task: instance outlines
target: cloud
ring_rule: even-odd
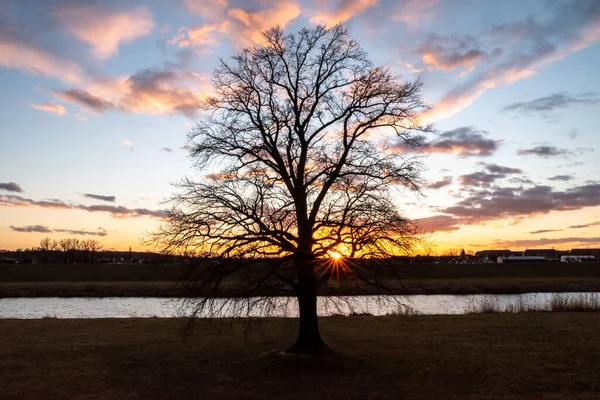
[[[562,238],[546,238],[536,239],[514,240],[496,240],[493,245],[500,247],[517,247],[522,248],[542,246],[551,246],[569,243],[592,244],[600,244],[600,237],[564,237]]]
[[[484,157],[491,156],[498,148],[501,142],[492,140],[484,136],[487,132],[478,130],[472,127],[461,127],[450,131],[437,135],[435,139],[428,141],[423,138],[419,138],[419,142],[431,153],[450,154],[455,154],[462,158],[473,157]],[[391,137],[381,144],[390,151],[405,152],[410,152],[415,150],[397,137]]]
[[[80,210],[90,212],[105,212],[116,218],[131,218],[147,216],[149,217],[162,218],[166,216],[166,212],[162,210],[151,210],[144,208],[128,208],[123,206],[105,205],[85,205],[67,202],[57,199],[38,201],[31,199],[13,195],[0,195],[0,206],[21,207],[36,207],[69,210]]]
[[[87,235],[92,236],[98,236],[102,237],[107,236],[108,233],[102,228],[97,228],[100,230],[96,231],[78,230],[58,228],[54,229],[41,225],[31,225],[22,227],[18,227],[11,225],[10,229],[16,232],[37,233],[52,233],[57,232],[83,236]]]
[[[434,14],[434,8],[439,2],[439,0],[403,0],[399,6],[395,15],[392,16],[392,19],[404,22],[411,27],[416,26],[423,23],[427,20],[432,18]]]
[[[84,43],[92,46],[92,54],[101,59],[106,59],[117,53],[120,44],[133,41],[150,33],[154,25],[152,14],[146,6],[139,6],[130,10],[114,10],[96,3],[73,3],[58,8],[56,14],[59,20],[68,32]]]
[[[558,175],[548,178],[549,180],[554,181],[569,181],[574,179],[575,178],[571,175]]]
[[[485,131],[480,131],[470,127],[461,127],[453,130],[442,133],[438,139],[427,143],[428,150],[434,153],[453,153],[463,157],[479,156],[480,157],[491,156],[498,148],[500,141],[496,141],[489,139],[484,136]]]
[[[567,228],[569,229],[579,229],[591,227],[596,226],[600,226],[600,222],[592,222],[592,223],[576,225],[572,225]]]
[[[527,216],[547,214],[551,211],[566,211],[592,207],[600,205],[600,184],[590,184],[574,187],[564,191],[555,191],[551,186],[536,186],[528,188],[495,187],[490,189],[474,190],[468,196],[454,205],[440,210],[443,214],[447,214],[460,219],[462,224],[475,224],[494,220],[515,218]]]
[[[556,110],[576,106],[581,106],[597,104],[600,100],[596,93],[586,93],[578,95],[570,95],[564,92],[560,92],[547,96],[524,102],[518,102],[512,103],[504,107],[502,111],[514,111],[525,115],[529,115],[538,113],[547,118],[550,117],[550,113]]]
[[[88,198],[105,201],[110,202],[115,202],[117,197],[113,196],[99,195],[97,194],[84,193],[83,196]]]
[[[554,146],[544,145],[537,146],[527,149],[522,149],[518,150],[517,155],[534,155],[545,158],[552,157],[568,155],[572,152],[566,149],[560,149]]]
[[[76,113],[75,115],[74,113],[74,117],[81,121],[87,122],[88,120],[88,118],[84,115],[80,113]]]
[[[163,68],[150,68],[138,71],[130,76],[126,76],[114,79],[106,77],[97,79],[88,85],[87,89],[73,89],[62,91],[54,91],[54,95],[63,101],[74,104],[96,113],[102,113],[112,109],[130,113],[157,114],[169,114],[180,113],[192,119],[196,117],[201,101],[205,96],[199,89],[199,85],[206,85],[205,76],[194,73],[181,71],[173,67],[165,67]]]
[[[301,10],[297,3],[292,1],[270,2],[259,2],[258,7],[267,7],[257,11],[250,11],[240,8],[227,8],[228,4],[222,1],[212,5],[199,5],[197,1],[185,1],[186,6],[205,16],[208,20],[205,24],[188,29],[181,29],[171,42],[181,47],[192,46],[218,45],[220,43],[219,36],[224,35],[230,39],[239,49],[256,44],[263,44],[262,32],[277,25],[283,28],[290,22],[295,19],[301,14]],[[244,7],[251,7],[252,3],[246,2]]]
[[[167,152],[170,153],[174,151],[170,148],[165,147],[160,149],[162,150],[161,151]]]
[[[562,59],[572,53],[583,49],[600,40],[600,2],[594,0],[582,1],[573,2],[547,2],[545,15],[550,14],[549,18],[537,21],[530,17],[522,21],[494,26],[489,33],[490,40],[497,40],[506,51],[478,74],[451,90],[432,106],[431,110],[423,115],[423,120],[428,122],[454,115],[470,105],[487,90],[502,85],[507,85],[536,73],[538,69],[548,64]]]
[[[444,215],[435,215],[437,216],[428,217],[415,220],[415,223],[422,228],[423,231],[427,233],[440,232],[447,232],[454,231],[460,229],[460,220],[450,216]]]
[[[16,183],[14,182],[9,182],[7,183],[0,183],[0,190],[4,190],[14,192],[18,192],[20,193],[25,191]]]
[[[475,172],[473,173],[459,176],[459,181],[463,186],[467,186],[488,187],[497,180],[505,177],[505,174],[489,174],[485,172]]]
[[[37,104],[32,104],[31,107],[35,109],[51,113],[53,113],[60,116],[65,115],[67,112],[64,106],[51,102],[45,102],[47,103]]]
[[[69,229],[55,229],[52,231],[56,232],[67,233],[74,235],[85,236],[95,236],[104,237],[108,235],[107,231],[100,227],[99,226],[98,231],[77,230]]]
[[[328,26],[332,26],[344,22],[361,13],[367,9],[376,5],[379,0],[342,0],[337,2],[337,6],[332,10],[329,9],[325,1],[320,2],[322,7],[310,20],[311,23],[316,24],[323,24]]]
[[[451,176],[447,176],[442,179],[438,181],[432,182],[425,184],[425,188],[426,187],[430,189],[439,189],[443,187],[448,186],[452,184],[453,180]]]
[[[214,0],[210,1],[202,0],[183,0],[183,3],[187,9],[191,13],[196,14],[208,19],[218,19],[224,15],[225,15],[228,5],[228,0]]]
[[[546,229],[542,229],[544,230],[538,230],[530,232],[528,233],[531,234],[539,234],[544,233],[557,232],[562,230]]]
[[[59,91],[54,91],[53,94],[58,98],[66,102],[78,105],[96,113],[102,113],[109,109],[115,108],[114,104],[90,93],[82,89],[69,89],[71,90]]]
[[[420,55],[422,60],[430,70],[435,70],[452,71],[458,68],[465,68],[469,72],[473,71],[476,63],[487,57],[487,53],[481,50],[479,42],[475,38],[468,36],[459,36],[441,37],[433,34],[429,39],[420,44],[416,52]]]
[[[521,169],[502,166],[500,166],[496,164],[491,163],[489,164],[485,163],[481,163],[484,167],[486,169],[490,172],[492,173],[503,174],[516,174],[524,172]]]
[[[82,69],[78,64],[74,63],[59,55],[54,54],[37,46],[36,44],[24,39],[6,36],[4,31],[0,28],[0,65],[9,68],[20,69],[32,74],[56,78],[64,82],[75,83],[81,82],[82,78]]]
[[[52,230],[42,225],[33,225],[21,227],[17,227],[12,225],[11,224],[10,229],[16,232],[25,232],[32,233],[30,232],[43,233],[48,233],[52,232]]]

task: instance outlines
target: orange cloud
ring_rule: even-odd
[[[82,70],[80,66],[53,54],[25,43],[0,38],[0,65],[10,68],[22,69],[36,75],[49,76],[56,77],[63,81],[76,83],[81,81]]]
[[[297,3],[290,1],[275,3],[272,7],[253,12],[240,8],[233,8],[227,9],[227,3],[223,1],[211,5],[201,5],[198,1],[185,1],[189,11],[193,11],[209,18],[210,22],[203,25],[188,29],[181,29],[171,42],[183,47],[194,45],[218,45],[217,34],[223,34],[229,37],[237,47],[245,47],[263,43],[262,31],[277,25],[284,27],[301,14],[301,10]]]
[[[32,104],[31,107],[35,109],[51,113],[53,113],[60,116],[65,115],[67,112],[64,106],[51,102],[45,102],[47,103],[37,104]]]
[[[96,4],[88,4],[81,3],[63,7],[56,12],[65,29],[80,40],[92,46],[92,52],[97,58],[105,59],[117,53],[120,44],[130,42],[148,34],[154,26],[152,15],[147,7],[140,6],[130,11],[116,11],[108,10]]]
[[[203,75],[192,72],[181,72],[174,69],[164,68],[162,69],[148,69],[137,72],[130,76],[124,76],[117,78],[109,78],[105,77],[91,82],[83,88],[60,91],[55,91],[53,95],[60,99],[96,113],[101,113],[111,110],[118,110],[131,113],[154,114],[167,114],[180,113],[194,119],[201,102],[206,96],[204,89],[208,82]]]
[[[239,8],[229,10],[228,14],[235,22],[232,30],[234,34],[232,37],[238,46],[243,47],[255,44],[259,44],[263,42],[262,32],[267,29],[277,25],[284,27],[290,22],[299,16],[301,12],[300,8],[295,2],[281,2],[276,4],[274,8],[270,8],[259,12],[248,12]]]
[[[335,10],[331,11],[323,3],[324,9],[311,18],[310,22],[314,24],[323,24],[331,26],[346,21],[363,12],[368,8],[375,6],[377,4],[377,0],[350,0],[348,1],[340,1]]]

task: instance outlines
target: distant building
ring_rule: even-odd
[[[486,259],[486,258],[494,261],[495,262],[498,258],[502,258],[511,256],[512,254],[511,250],[484,250],[480,251],[477,251],[474,256],[480,259]]]
[[[569,255],[592,255],[596,257],[596,259],[600,258],[600,248],[595,248],[597,249],[574,249],[570,250]]]
[[[543,257],[547,259],[549,261],[556,261],[560,260],[560,255],[558,251],[554,249],[528,249],[523,252],[523,256],[534,256]]]

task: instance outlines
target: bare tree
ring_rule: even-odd
[[[43,263],[46,264],[49,262],[49,254],[53,249],[52,240],[48,236],[40,241],[40,249],[42,250],[43,258]]]
[[[419,190],[420,159],[391,151],[379,144],[384,134],[407,146],[419,147],[420,132],[432,130],[419,125],[418,115],[426,108],[420,97],[420,82],[402,82],[385,68],[374,66],[357,42],[350,38],[346,29],[339,25],[332,28],[318,27],[287,35],[278,27],[264,32],[265,45],[246,49],[220,64],[213,74],[213,94],[204,104],[205,116],[189,134],[191,154],[197,168],[207,174],[200,180],[185,179],[173,197],[170,213],[153,239],[164,251],[199,255],[205,260],[194,279],[204,297],[195,303],[195,312],[214,313],[223,310],[228,301],[216,298],[227,292],[227,284],[238,282],[230,294],[238,298],[235,304],[250,313],[252,307],[266,304],[253,301],[253,296],[267,294],[290,294],[298,299],[299,336],[289,352],[310,353],[328,351],[319,333],[317,314],[317,293],[331,278],[349,270],[340,258],[379,258],[408,253],[415,240],[416,226],[400,215],[390,195],[397,186]],[[353,277],[370,282],[369,276],[352,271]]]
[[[102,249],[103,245],[98,241],[94,239],[87,239],[89,240],[82,241],[81,244],[82,248],[88,251],[90,256],[90,262],[94,265],[96,252]]]

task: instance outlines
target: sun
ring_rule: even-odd
[[[339,253],[335,251],[328,251],[328,256],[329,254],[330,258],[337,260],[341,259],[343,257],[342,254]]]

